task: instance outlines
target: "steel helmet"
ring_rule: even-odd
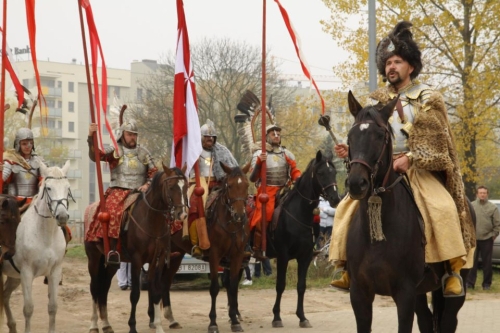
[[[279,126],[275,124],[271,124],[271,125],[266,126],[266,134],[270,132],[272,130],[281,131],[281,127],[279,127]]]
[[[20,152],[20,141],[25,140],[34,140],[33,132],[28,128],[21,128],[15,133],[14,149],[16,152]],[[34,149],[34,144],[33,146],[33,151]]]
[[[138,134],[138,127],[136,121],[133,119],[129,119],[131,120],[124,121],[122,125],[115,131],[115,136],[117,141],[118,141],[122,138],[124,130],[125,131],[132,133]]]

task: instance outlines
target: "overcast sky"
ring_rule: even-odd
[[[157,60],[169,51],[175,51],[177,32],[176,0],[91,0],[92,7],[106,62],[108,67],[128,69],[132,60],[153,59]],[[260,47],[262,36],[262,0],[183,0],[191,45],[205,37],[228,37],[235,40],[245,40],[250,44]],[[77,0],[38,0],[36,4],[37,34],[37,59],[64,62],[69,62],[75,57],[78,63],[83,63],[83,56]],[[333,76],[332,68],[346,57],[345,52],[337,48],[331,37],[323,31],[319,21],[328,18],[330,13],[321,0],[280,0],[302,41],[302,49],[313,75]],[[302,74],[293,45],[278,8],[274,0],[267,0],[267,44],[272,50],[272,54],[283,62],[281,69],[286,74]],[[26,47],[28,40],[25,10],[25,2],[21,0],[8,2],[7,33],[7,40],[11,48],[18,47]],[[26,56],[22,57],[18,60],[27,60]]]

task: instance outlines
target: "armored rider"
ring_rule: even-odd
[[[138,131],[136,121],[130,118],[122,124],[115,132],[117,140],[118,151],[111,145],[105,148],[105,151],[100,151],[100,160],[109,163],[110,173],[111,179],[110,186],[106,191],[104,195],[104,203],[100,202],[100,210],[110,213],[110,218],[108,230],[108,235],[110,242],[110,252],[106,255],[108,264],[120,264],[120,256],[116,250],[119,236],[121,219],[123,214],[125,200],[129,193],[135,190],[145,192],[149,187],[152,177],[157,170],[153,160],[148,150],[137,143],[138,137]],[[95,162],[95,154],[92,135],[97,131],[97,124],[91,123],[89,129],[88,143],[90,159]],[[94,221],[89,227],[88,233],[92,233],[99,238],[104,237],[100,224],[96,222],[97,212]]]
[[[205,209],[208,195],[218,186],[226,175],[220,164],[220,161],[233,168],[239,165],[230,151],[223,145],[217,142],[217,134],[213,121],[207,120],[205,124],[201,126],[200,131],[201,131],[202,151],[198,160],[198,164],[200,173],[200,179],[201,185],[205,190],[202,198]],[[193,246],[192,252],[192,256],[199,259],[203,257],[203,250],[207,250],[210,246],[207,232],[205,219],[200,218],[198,201],[198,197],[193,193],[196,183],[194,169],[190,172],[190,179],[188,193],[190,200],[189,216],[188,217],[190,239]]]
[[[415,81],[422,68],[421,53],[412,35],[410,22],[402,21],[397,24],[388,36],[381,40],[378,45],[376,55],[378,72],[388,81],[388,85],[373,92],[370,96],[374,105],[378,103],[384,104],[399,95],[399,101],[393,115],[389,120],[395,137],[393,151],[393,167],[396,172],[407,174],[416,202],[424,221],[426,243],[425,254],[427,264],[449,261],[454,275],[446,280],[444,294],[451,296],[462,295],[463,287],[459,274],[460,268],[470,268],[473,262],[472,258],[475,245],[475,234],[470,212],[467,203],[453,136],[448,120],[443,96],[427,85]],[[359,201],[353,200],[347,195],[338,206],[336,211],[330,251],[330,260],[334,261],[337,269],[341,270],[345,268],[347,234],[350,223],[359,205]],[[341,277],[332,281],[331,285],[340,289],[349,290],[350,280],[348,273],[344,270]],[[338,144],[334,149],[338,156],[343,158],[348,156],[348,145]]]
[[[266,227],[271,220],[274,211],[276,194],[284,187],[290,184],[290,181],[294,181],[302,174],[296,165],[295,157],[292,152],[281,145],[281,128],[275,124],[271,124],[266,127],[266,151],[258,150],[253,154],[251,165],[251,170],[250,181],[255,182],[258,187],[257,194],[257,198],[262,192],[260,185],[261,169],[262,162],[266,160],[266,172],[267,186],[266,191],[269,196],[269,200],[266,205]],[[262,203],[257,199],[255,212],[250,223],[250,229],[255,228],[253,243],[254,257],[260,260],[264,258],[261,247],[262,237],[261,227],[262,213]]]

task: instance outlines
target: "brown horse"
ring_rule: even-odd
[[[124,230],[121,231],[120,236],[124,256],[129,259],[132,264],[132,271],[131,310],[129,321],[130,333],[137,333],[135,316],[136,306],[140,296],[140,270],[144,263],[149,263],[149,296],[156,310],[154,323],[157,333],[162,333],[161,318],[159,314],[161,294],[161,280],[166,268],[165,261],[170,250],[170,224],[166,221],[183,220],[187,215],[187,181],[184,175],[185,169],[181,170],[177,168],[169,169],[163,165],[164,172],[157,172],[152,180],[149,190],[138,198],[128,213]],[[90,288],[93,301],[93,311],[91,322],[90,333],[98,333],[97,317],[99,312],[103,325],[103,333],[109,333],[113,332],[107,316],[107,297],[111,281],[119,266],[113,265],[105,266],[104,256],[101,245],[96,242],[85,242],[85,248],[88,259],[88,267],[91,278]]]
[[[233,332],[243,331],[237,317],[239,315],[237,298],[239,281],[241,276],[244,250],[249,234],[249,226],[246,213],[246,204],[249,184],[246,175],[250,167],[249,163],[241,169],[239,167],[231,168],[221,162],[222,167],[226,174],[217,197],[212,205],[207,210],[207,225],[209,238],[211,246],[208,259],[210,267],[210,276],[211,280],[210,291],[212,299],[208,332],[219,332],[216,322],[216,300],[220,287],[218,281],[218,267],[223,266],[230,271],[225,282],[229,305],[229,315],[231,319],[231,328]],[[175,274],[179,268],[184,254],[190,251],[192,247],[191,242],[187,239],[183,239],[181,233],[177,233],[172,236],[172,252],[177,254],[171,258],[169,267],[163,285],[163,295],[164,317],[170,321],[169,328],[181,328],[180,324],[174,319],[170,299],[170,288]],[[154,309],[150,298],[148,313],[150,318],[150,327],[154,328],[153,319]]]
[[[4,305],[3,301],[4,285],[4,281],[1,275],[3,260],[5,259],[9,260],[15,253],[16,232],[20,221],[20,217],[19,206],[22,206],[26,200],[19,204],[16,199],[12,196],[4,194],[0,194],[0,327],[3,327],[3,319]]]

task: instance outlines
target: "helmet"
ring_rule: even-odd
[[[32,140],[34,139],[33,132],[28,128],[21,128],[16,132],[14,144],[14,149],[16,152],[20,152],[20,141],[25,140]],[[34,144],[33,146],[33,151],[34,149]]]
[[[206,122],[202,127],[201,125],[200,131],[202,136],[209,136],[214,137],[214,143],[216,142],[217,138],[217,133],[215,129],[214,123],[210,120],[208,118]]]
[[[124,122],[123,123],[115,132],[115,136],[117,141],[118,141],[122,138],[123,134],[124,130],[125,131],[132,133],[138,134],[138,127],[136,122],[133,118]]]
[[[272,130],[280,131],[283,130],[279,126],[275,124],[271,124],[271,125],[266,126],[266,134],[270,132]]]

